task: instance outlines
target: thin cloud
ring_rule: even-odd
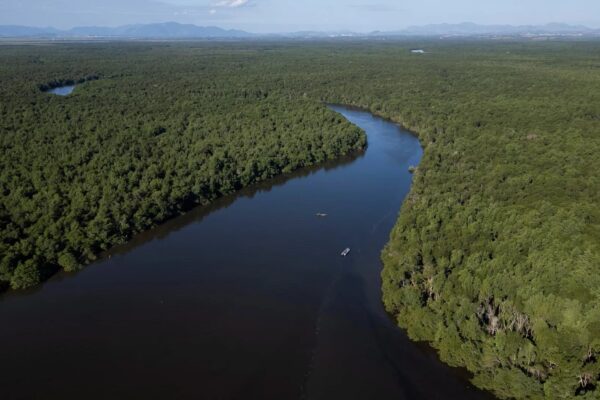
[[[234,8],[241,7],[249,3],[249,0],[221,0],[216,3],[215,6],[220,7]]]

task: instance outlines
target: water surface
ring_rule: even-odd
[[[63,86],[50,89],[48,92],[49,93],[61,96],[66,96],[72,93],[75,88],[75,85],[65,85],[67,86]]]
[[[2,399],[348,399],[486,399],[491,397],[471,386],[462,372],[443,365],[427,346],[415,344],[388,318],[381,304],[379,256],[411,184],[410,165],[418,165],[422,151],[417,139],[393,124],[360,111],[333,107],[368,133],[369,147],[364,155],[347,158],[316,170],[308,170],[246,190],[233,197],[223,198],[208,208],[199,208],[135,239],[129,245],[113,250],[111,256],[73,276],[60,275],[33,293],[6,295],[0,302],[0,340],[3,344],[0,380]],[[349,246],[352,252],[344,259],[339,252]],[[329,214],[325,219],[314,216],[320,212]]]

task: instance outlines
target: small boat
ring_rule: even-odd
[[[317,213],[316,216],[319,217],[327,217],[328,214],[324,213]]]
[[[346,249],[342,251],[341,256],[345,256],[344,257],[348,255],[349,254],[351,250],[350,248],[346,248]]]

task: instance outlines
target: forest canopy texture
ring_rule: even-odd
[[[324,106],[325,101],[360,106],[416,131],[426,152],[415,173],[413,186],[383,254],[383,299],[386,307],[413,339],[432,342],[445,362],[470,369],[476,384],[504,398],[600,398],[600,176],[600,42],[505,43],[475,42],[372,43],[104,44],[0,47],[0,196],[0,281],[15,288],[33,286],[60,267],[69,271],[94,259],[99,252],[196,204],[203,204],[248,184],[364,148],[365,135]],[[71,96],[62,98],[40,91],[64,80],[83,81]],[[426,48],[427,54],[411,54],[412,47]]]
[[[300,96],[290,96],[259,69],[246,71],[257,55],[210,48],[84,45],[68,46],[0,48],[0,127],[2,152],[0,186],[1,261],[0,280],[14,288],[23,288],[35,285],[58,269],[72,270],[95,259],[98,253],[127,240],[132,235],[199,204],[204,204],[247,185],[284,173],[363,149],[366,143],[365,133],[319,103]],[[47,89],[77,82],[79,86],[71,96],[61,97],[47,93]]]

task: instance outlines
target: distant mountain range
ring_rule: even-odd
[[[586,27],[555,23],[539,26],[481,25],[472,23],[427,25],[410,27],[399,31],[383,32],[359,33],[347,31],[339,32],[329,32],[311,31],[274,34],[255,34],[239,30],[228,30],[217,27],[204,27],[188,24],[181,24],[173,22],[162,23],[131,25],[116,27],[78,27],[67,30],[61,30],[50,27],[45,28],[5,25],[0,27],[0,38],[80,39],[93,38],[138,39],[212,39],[285,38],[304,38],[359,37],[445,36],[540,36],[548,35],[565,36],[600,36],[600,30]]]
[[[0,37],[25,38],[122,38],[126,39],[139,38],[171,39],[186,38],[247,38],[256,36],[250,33],[238,30],[227,30],[216,27],[204,27],[188,24],[181,24],[173,22],[163,23],[131,25],[116,27],[76,27],[69,30],[60,30],[50,27],[44,28],[17,26],[0,26]]]
[[[480,25],[473,23],[466,22],[459,24],[439,24],[411,27],[395,33],[406,35],[460,35],[464,36],[479,35],[524,35],[528,34],[535,35],[544,35],[587,34],[591,34],[600,32],[599,30],[595,30],[584,26],[576,26],[558,23],[554,23],[538,26],[527,25],[525,26],[500,25]]]

